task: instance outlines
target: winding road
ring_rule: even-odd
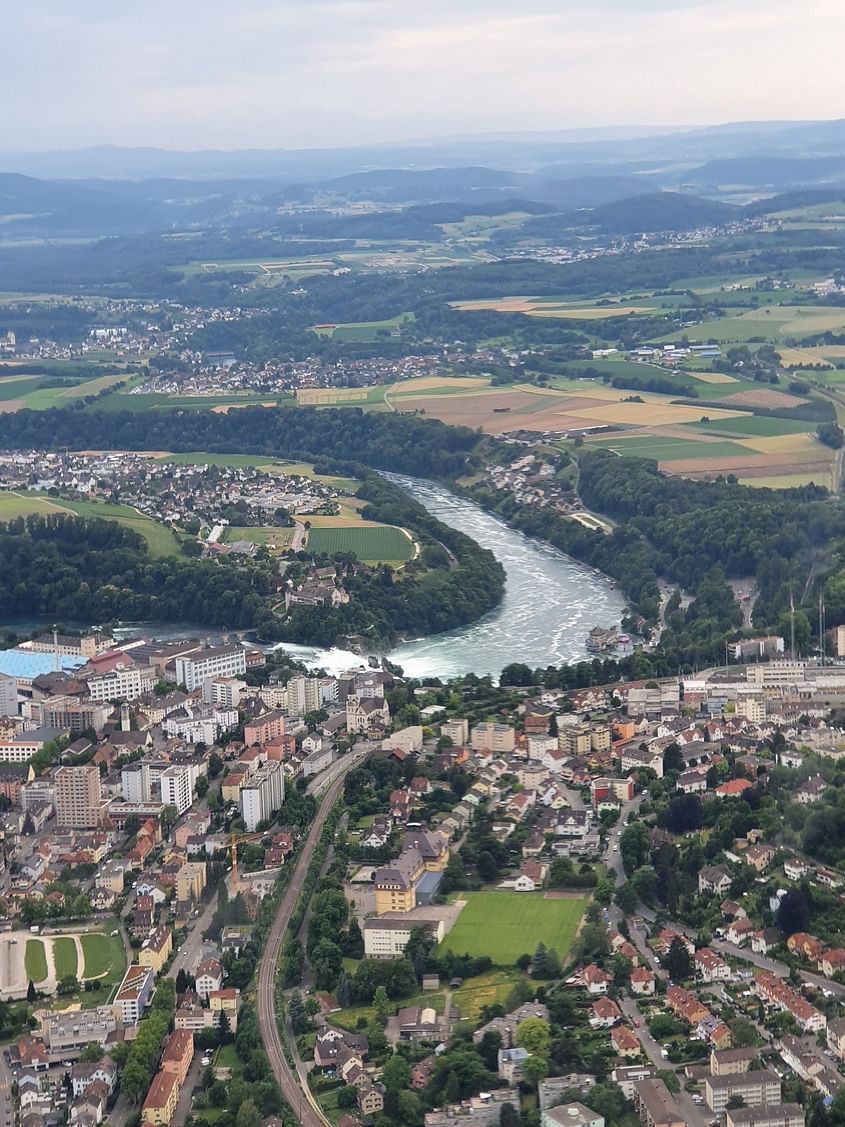
[[[311,858],[322,834],[327,818],[342,790],[346,773],[361,762],[372,750],[368,747],[345,757],[326,773],[332,779],[320,781],[326,787],[323,797],[268,936],[258,973],[257,1006],[259,1028],[269,1061],[284,1097],[297,1116],[302,1127],[331,1127],[330,1121],[324,1116],[307,1085],[302,1085],[295,1069],[288,1062],[277,1024],[275,1006],[275,991],[276,973],[287,926],[296,907]]]

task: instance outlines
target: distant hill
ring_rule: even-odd
[[[742,209],[728,204],[673,192],[664,191],[642,195],[593,208],[589,216],[589,223],[610,234],[633,234],[638,232],[681,231],[707,226],[724,224],[743,215]]]
[[[110,192],[69,184],[54,183],[12,173],[0,173],[0,215],[5,232],[65,234],[136,233],[167,226],[169,222],[161,207],[143,200],[126,200]]]
[[[759,188],[786,188],[796,185],[845,180],[845,155],[801,159],[788,157],[759,155],[709,161],[700,167],[684,174],[685,183],[709,189],[715,189],[726,185],[753,186]]]
[[[746,215],[753,217],[772,214],[785,211],[822,204],[841,201],[845,206],[845,187],[822,189],[801,189],[779,194],[762,200],[756,201],[746,206],[745,211]]]

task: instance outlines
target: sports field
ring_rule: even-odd
[[[36,984],[45,980],[48,974],[48,969],[45,949],[43,941],[39,939],[31,939],[26,941],[25,965],[28,980]]]
[[[80,939],[84,956],[84,975],[86,979],[104,979],[108,981],[118,981],[125,971],[126,963],[126,953],[120,937],[98,932],[91,932],[81,934]]]
[[[295,531],[295,527],[274,527],[268,526],[256,527],[229,526],[224,530],[223,543],[230,543],[241,540],[247,540],[259,546],[266,545],[271,552],[287,550],[291,545]]]
[[[308,535],[308,547],[310,551],[330,555],[337,553],[354,553],[362,562],[406,562],[414,556],[414,544],[411,538],[398,528],[358,522],[344,527],[319,526],[311,528]]]
[[[60,937],[53,940],[53,956],[56,972],[56,976],[58,980],[71,975],[77,976],[78,970],[77,948],[74,939],[67,937]]]
[[[564,959],[571,947],[588,901],[587,898],[565,899],[546,899],[542,893],[525,893],[497,891],[460,893],[456,899],[466,902],[453,928],[441,945],[441,950],[477,956],[488,955],[496,966],[511,966],[523,954],[532,954],[540,941]]]

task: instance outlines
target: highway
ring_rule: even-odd
[[[327,778],[315,780],[315,790],[327,788],[297,862],[268,937],[259,967],[257,998],[258,1023],[269,1061],[286,1101],[294,1111],[302,1127],[331,1127],[330,1121],[324,1116],[307,1085],[302,1085],[296,1070],[288,1062],[277,1026],[275,1006],[275,991],[276,973],[287,926],[297,904],[311,858],[320,839],[327,818],[342,790],[346,773],[361,762],[372,750],[368,746],[345,756],[326,772]]]

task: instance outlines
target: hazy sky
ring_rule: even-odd
[[[3,150],[65,148],[104,143],[182,148],[319,147],[491,131],[538,130],[617,124],[701,124],[732,120],[845,117],[841,54],[845,33],[845,4],[837,0],[443,0],[86,0],[5,0],[0,97]]]

